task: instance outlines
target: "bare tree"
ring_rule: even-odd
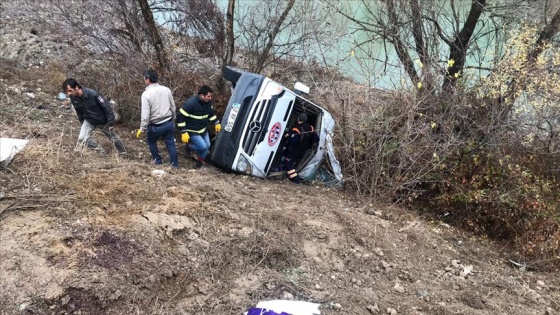
[[[152,44],[156,53],[159,65],[160,71],[163,74],[167,73],[169,69],[169,64],[168,60],[167,53],[163,44],[163,41],[159,32],[155,21],[153,15],[152,11],[149,4],[147,0],[137,0],[140,6]]]
[[[255,72],[268,71],[270,75],[282,75],[288,77],[292,75],[300,76],[321,66],[332,67],[335,63],[329,62],[332,56],[337,54],[338,46],[341,36],[347,32],[347,28],[343,25],[345,21],[341,22],[330,9],[318,1],[277,1],[267,2],[266,7],[259,2],[250,2],[246,6],[237,8],[235,12],[236,29],[235,34],[236,45],[240,58],[235,60],[242,67]],[[310,67],[302,67],[301,64],[306,64]],[[274,71],[281,68],[283,71]]]
[[[95,52],[121,56],[131,52],[142,52],[145,39],[145,30],[141,27],[145,24],[142,20],[136,3],[128,0],[107,1],[109,0],[75,2],[70,0],[49,0],[45,3],[44,10],[54,15],[61,17],[58,25],[59,29],[65,29],[71,33],[71,39],[85,48]],[[98,23],[102,19],[105,23]],[[93,16],[91,12],[97,12]]]
[[[102,89],[108,97],[113,97],[128,112],[121,115],[125,120],[137,118],[137,97],[144,86],[139,78],[143,70],[152,65],[159,70],[170,87],[197,85],[192,76],[185,75],[185,71],[198,71],[202,69],[216,72],[216,66],[199,56],[221,56],[223,41],[223,17],[213,0],[175,0],[171,1],[155,0],[85,0],[81,1],[63,0],[48,0],[38,3],[32,0],[24,0],[34,7],[40,6],[44,14],[36,16],[39,21],[44,16],[59,17],[55,30],[51,23],[45,26],[53,28],[53,33],[64,33],[62,40],[73,44],[79,53],[70,55],[71,49],[59,61],[67,75],[78,76],[84,72],[84,83]],[[190,89],[176,89],[176,97],[180,99],[183,92],[190,94]],[[189,53],[193,58],[183,58]]]
[[[278,35],[282,26],[294,4],[295,0],[289,0],[280,16],[279,16],[272,29],[267,32],[267,37],[266,42],[263,49],[257,57],[256,66],[255,64],[254,72],[260,73],[263,69],[271,49],[274,44],[275,39]]]
[[[197,49],[196,53],[200,54],[204,51],[209,51],[214,56],[222,56],[224,37],[222,12],[217,8],[215,1],[211,0],[172,0],[168,1],[158,0],[101,0],[97,1],[89,0],[80,1],[64,0],[47,0],[45,10],[62,17],[59,28],[65,27],[73,33],[77,40],[83,40],[85,48],[98,52],[108,53],[126,60],[132,57],[147,59],[143,64],[152,64],[151,58],[156,58],[155,62],[163,69],[171,67],[170,50],[181,43],[185,52],[193,47]],[[194,58],[190,60],[184,59],[179,61],[190,63]]]
[[[457,78],[463,70],[470,43],[474,40],[478,40],[482,35],[474,32],[482,14],[486,8],[486,0],[472,0],[470,9],[464,14],[465,8],[458,9],[453,1],[449,2],[408,0],[388,0],[384,1],[361,1],[359,14],[354,11],[349,11],[334,1],[326,1],[330,6],[337,9],[338,13],[353,22],[357,31],[370,34],[369,38],[385,47],[392,47],[405,72],[413,84],[430,90],[434,89],[439,77],[443,74],[445,79],[441,82],[444,89],[454,86]],[[363,41],[355,44],[357,49],[369,46],[374,42]],[[389,65],[391,51],[387,51],[385,58],[377,61]],[[449,56],[445,59],[442,55],[442,51],[449,51]],[[444,50],[441,43],[447,46]],[[419,62],[413,62],[417,57]],[[447,63],[448,59],[453,62]],[[443,61],[446,65],[442,66]]]
[[[224,27],[225,23],[223,13],[218,7],[214,0],[173,0],[169,1],[161,1],[158,10],[165,20],[164,24],[170,29],[176,32],[176,39],[184,49],[185,54],[188,55],[188,51],[193,49],[197,56],[191,56],[192,60],[187,59],[183,60],[189,62],[198,60],[202,57],[210,57],[216,60],[223,58],[225,35]]]

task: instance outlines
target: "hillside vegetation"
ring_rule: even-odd
[[[130,154],[130,158],[122,158],[112,151],[109,143],[100,141],[110,154],[104,156],[74,148],[79,126],[72,111],[44,85],[43,72],[1,67],[11,74],[2,80],[2,137],[30,138],[31,142],[0,174],[2,193],[0,200],[0,314],[241,314],[262,300],[291,299],[320,303],[321,314],[557,314],[560,309],[560,279],[557,272],[545,272],[515,261],[508,249],[445,224],[389,204],[367,201],[351,193],[316,184],[294,185],[286,180],[269,181],[246,176],[224,173],[211,167],[194,171],[194,161],[181,157],[179,170],[156,168],[150,164],[146,144],[135,138],[133,128],[117,126]],[[164,176],[153,174],[155,169],[166,171]]]

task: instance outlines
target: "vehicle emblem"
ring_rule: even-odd
[[[277,143],[281,136],[281,132],[282,128],[280,123],[278,122],[276,122],[272,127],[269,133],[268,140],[268,145],[272,147],[273,146]]]
[[[256,133],[260,131],[262,127],[260,122],[258,121],[252,121],[249,126],[250,130],[255,133]]]

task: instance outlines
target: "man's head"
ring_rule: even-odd
[[[62,86],[62,90],[69,96],[76,96],[80,97],[83,95],[83,91],[81,86],[80,85],[76,80],[72,78],[68,78],[63,82]]]
[[[158,75],[156,71],[152,70],[145,70],[143,74],[145,81],[146,84],[157,83],[158,81]]]
[[[201,86],[197,94],[201,100],[202,101],[207,103],[207,102],[211,101],[212,97],[213,90],[208,86],[206,85],[202,85],[204,86]]]
[[[299,123],[303,123],[307,122],[308,119],[307,114],[302,112],[298,116],[298,121]]]

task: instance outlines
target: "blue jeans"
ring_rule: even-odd
[[[208,153],[210,146],[210,140],[208,132],[204,132],[203,134],[190,134],[190,149],[194,151],[198,154],[198,156],[204,159]]]
[[[174,131],[175,127],[173,122],[174,121],[170,120],[160,125],[149,125],[147,135],[147,141],[153,160],[154,164],[163,164],[162,159],[159,153],[157,145],[157,141],[162,137],[164,138],[168,153],[169,153],[171,165],[174,167],[178,167],[178,155],[176,147],[175,138],[175,133]]]

